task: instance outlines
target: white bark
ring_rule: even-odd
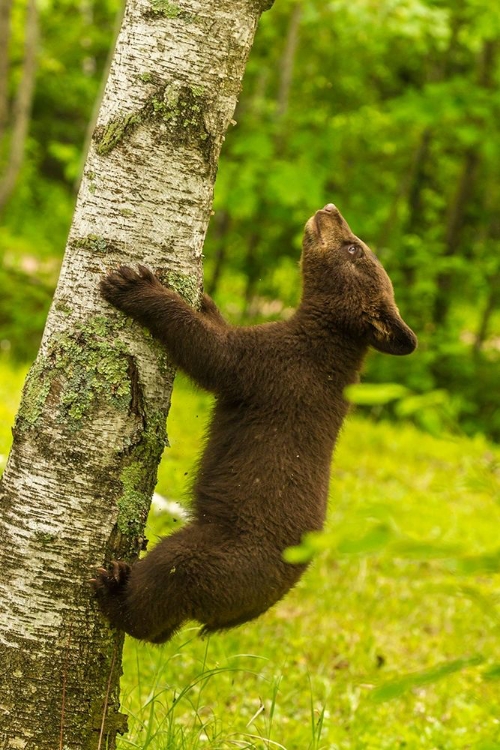
[[[121,263],[146,263],[165,276],[194,303],[201,284],[201,251],[210,213],[217,161],[225,130],[231,122],[246,60],[261,10],[272,3],[245,0],[129,0],[84,173],[58,286],[38,357],[28,377],[14,432],[14,444],[0,487],[0,747],[30,750],[114,748],[116,732],[124,726],[117,711],[121,637],[109,630],[97,612],[86,582],[93,566],[118,555],[132,557],[137,553],[165,438],[164,428],[173,374],[158,346],[101,301],[97,287],[103,272]]]

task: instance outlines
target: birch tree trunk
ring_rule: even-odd
[[[37,359],[28,376],[15,426],[13,447],[0,486],[0,748],[35,750],[115,748],[116,733],[124,731],[126,722],[117,709],[122,640],[100,617],[87,584],[93,566],[115,557],[133,558],[143,543],[143,529],[166,436],[165,429],[173,372],[160,348],[135,325],[103,303],[96,288],[101,274],[121,263],[147,263],[195,304],[201,284],[201,250],[210,214],[218,154],[234,110],[243,72],[260,14],[273,0],[143,0],[128,1],[80,189],[61,274]]]

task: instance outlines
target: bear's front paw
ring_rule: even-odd
[[[141,303],[145,293],[148,294],[155,288],[159,290],[163,290],[161,283],[155,275],[149,269],[140,264],[137,271],[127,266],[121,266],[103,278],[100,283],[100,290],[103,297],[109,302],[119,309],[128,312],[133,309],[136,305]]]

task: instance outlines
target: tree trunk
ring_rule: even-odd
[[[0,144],[7,126],[9,110],[8,89],[9,55],[10,24],[12,5],[12,0],[0,0]]]
[[[500,272],[493,275],[489,281],[489,288],[485,304],[480,316],[480,321],[477,333],[475,337],[473,349],[475,357],[479,355],[486,340],[491,319],[494,313],[498,308],[500,301]]]
[[[462,169],[449,212],[446,233],[444,258],[449,260],[458,254],[461,236],[466,216],[466,210],[476,190],[476,179],[480,164],[480,143],[478,142],[466,150]],[[437,328],[444,325],[447,319],[451,304],[452,290],[455,274],[452,265],[437,275],[436,282],[437,290],[433,314],[433,320]],[[478,63],[478,86],[489,90],[493,84],[492,74],[495,68],[496,56],[498,44],[496,40],[487,40],[484,44]]]
[[[221,210],[215,214],[213,228],[213,233],[215,249],[215,260],[212,275],[209,281],[205,286],[206,291],[209,296],[213,296],[218,287],[223,270],[227,255],[228,233],[231,222],[229,214],[226,210]]]
[[[21,168],[23,160],[26,140],[29,127],[37,63],[38,39],[38,17],[37,0],[29,0],[26,14],[25,49],[21,80],[19,84],[13,109],[12,126],[9,154],[4,174],[0,182],[0,213],[11,195]]]
[[[242,311],[242,318],[248,317],[251,313],[252,303],[255,295],[255,291],[260,271],[260,263],[257,254],[257,250],[261,235],[256,229],[250,235],[247,242],[245,261],[244,265],[246,274],[246,282],[244,294],[244,307]]]
[[[410,168],[403,176],[391,207],[389,215],[382,228],[379,235],[377,245],[382,248],[387,247],[394,227],[397,223],[398,212],[401,201],[405,198],[407,203],[407,217],[401,230],[403,235],[410,235],[418,233],[422,219],[422,197],[423,191],[428,181],[428,168],[432,135],[432,128],[426,127],[419,137],[418,143],[414,153]],[[415,283],[415,259],[412,252],[406,247],[403,270],[405,281],[409,289]]]
[[[476,178],[479,165],[479,154],[477,145],[467,149],[464,159],[462,169],[452,201],[449,212],[446,230],[445,247],[443,258],[449,261],[459,253],[461,236],[466,216],[466,210],[474,194]],[[445,324],[451,304],[451,294],[455,273],[451,266],[438,274],[436,278],[436,295],[434,303],[433,321],[437,328]]]
[[[487,293],[485,303],[480,315],[479,323],[474,342],[473,351],[476,358],[480,355],[484,344],[487,338],[492,317],[500,305],[500,260],[497,254],[500,243],[500,218],[498,215],[498,195],[499,191],[490,190],[486,203],[488,209],[491,213],[491,218],[489,226],[485,234],[485,247],[492,253],[496,261],[495,266],[492,272],[486,274]]]
[[[291,13],[287,32],[284,51],[281,58],[280,65],[280,76],[277,107],[277,115],[279,120],[284,119],[288,113],[290,94],[293,78],[293,73],[298,43],[300,22],[302,17],[303,8],[301,2],[297,2]]]
[[[116,13],[112,38],[112,42],[109,48],[108,55],[101,76],[99,91],[95,99],[91,115],[86,128],[85,137],[82,150],[80,166],[78,175],[74,183],[74,191],[77,195],[81,183],[88,153],[97,121],[106,85],[114,54],[114,48],[122,24],[125,5],[123,1]]]
[[[111,631],[99,616],[87,583],[94,566],[115,557],[134,558],[143,543],[143,528],[163,447],[173,372],[159,346],[133,323],[104,304],[97,291],[101,274],[119,264],[143,262],[153,268],[191,301],[196,302],[201,282],[200,254],[210,214],[218,154],[233,112],[259,15],[271,2],[263,0],[129,0],[82,181],[60,277],[37,359],[28,376],[14,430],[14,444],[0,486],[0,685],[0,747],[28,750],[83,750],[115,748],[116,734],[126,727],[117,705],[122,637]]]

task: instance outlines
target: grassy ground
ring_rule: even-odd
[[[315,546],[321,548],[306,576],[284,601],[258,620],[236,630],[201,641],[194,626],[186,628],[167,645],[155,648],[127,640],[124,656],[123,707],[130,715],[130,734],[118,746],[155,750],[247,748],[306,750],[422,748],[426,750],[500,749],[500,692],[499,605],[500,452],[481,439],[438,439],[417,431],[412,425],[372,424],[353,415],[348,422],[337,451],[332,478],[328,535]],[[160,468],[159,493],[182,502],[207,417],[209,399],[180,380],[175,390],[169,426],[171,445]],[[0,455],[8,450],[10,424],[23,375],[0,365]],[[175,523],[167,515],[151,514],[148,533],[151,542]]]

